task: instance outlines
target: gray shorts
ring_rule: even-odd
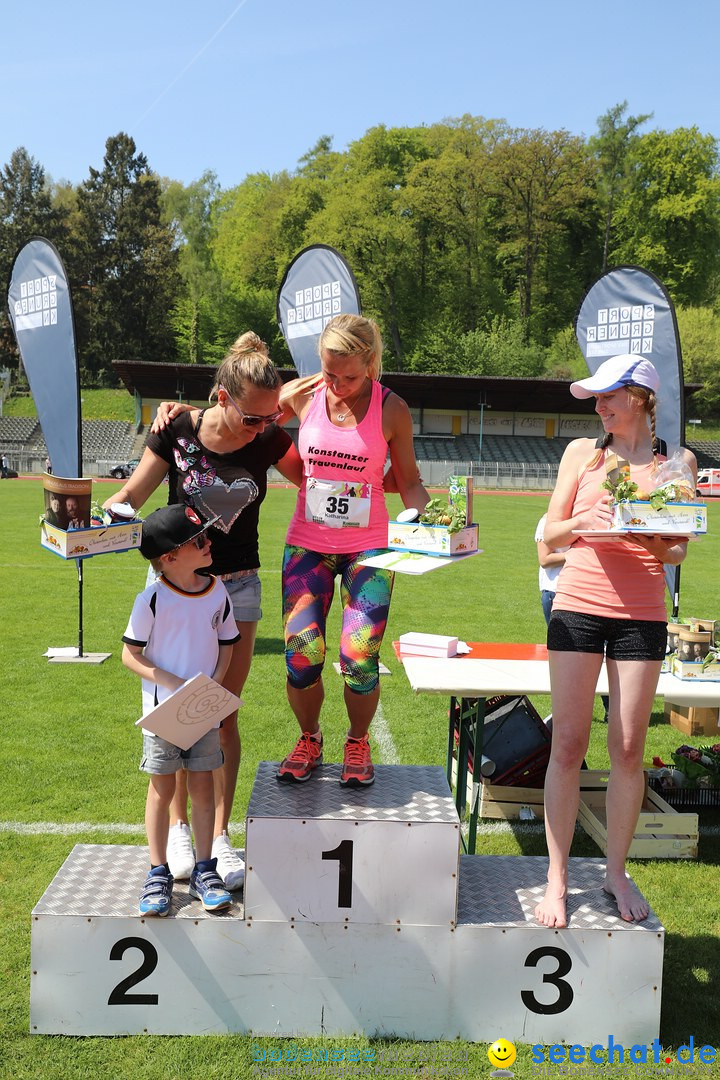
[[[220,746],[219,728],[214,728],[203,736],[188,750],[183,750],[158,736],[154,736],[147,732],[143,732],[143,756],[139,767],[141,771],[155,775],[164,775],[173,774],[182,769],[199,772],[216,770],[223,764],[224,756]]]
[[[234,581],[225,579],[223,582],[233,604],[234,619],[238,622],[257,622],[262,618],[261,601],[261,583],[258,573],[238,578]]]

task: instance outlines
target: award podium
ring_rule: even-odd
[[[643,924],[624,924],[603,888],[603,859],[571,859],[568,928],[555,931],[536,925],[532,910],[545,889],[545,857],[460,855],[460,820],[442,767],[376,765],[376,782],[367,789],[340,788],[340,765],[322,765],[306,784],[278,784],[272,762],[259,765],[247,813],[245,895],[228,912],[210,916],[187,893],[187,883],[176,883],[168,918],[140,918],[136,908],[148,865],[147,848],[123,845],[76,845],[32,912],[31,1032],[69,1035],[238,1033],[282,1037],[365,1035],[427,1041],[459,1039],[490,1043],[500,1036],[516,1043],[606,1043],[609,1033],[622,1044],[649,1043],[659,1035],[664,930],[652,913]]]

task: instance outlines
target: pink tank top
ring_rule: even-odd
[[[287,536],[287,543],[314,551],[332,553],[352,553],[388,546],[388,515],[383,494],[383,480],[388,449],[382,428],[383,386],[373,380],[369,407],[363,420],[354,428],[339,428],[327,416],[325,384],[319,387],[300,426],[298,447],[304,468],[304,476]]]
[[[558,580],[553,609],[566,610],[605,617],[660,621],[666,621],[664,567],[656,558],[637,545],[617,539],[601,540],[578,538],[569,549]],[[581,474],[572,512],[573,516],[588,510],[607,493],[601,486],[606,477],[605,451],[596,465]],[[637,468],[631,466],[631,477],[641,489],[652,489],[652,464]]]

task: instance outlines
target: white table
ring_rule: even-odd
[[[448,742],[448,779],[450,783],[454,742],[454,699],[460,699],[460,736],[457,752],[456,802],[459,812],[464,811],[467,780],[467,749],[472,739],[473,747],[473,791],[467,847],[468,853],[474,853],[479,805],[479,791],[485,699],[500,694],[547,694],[551,692],[548,659],[508,659],[471,656],[442,659],[407,656],[400,657],[413,692],[451,696],[451,704]],[[720,707],[720,682],[682,680],[670,674],[661,674],[656,695],[681,706]],[[596,694],[608,694],[607,672],[603,663],[596,688]],[[540,647],[508,644],[507,652],[538,651]],[[502,646],[487,645],[488,651],[498,651]],[[482,651],[483,645],[473,646],[474,651]]]
[[[514,660],[465,658],[431,659],[424,657],[403,657],[403,664],[412,689],[417,693],[449,694],[460,697],[492,696],[496,694],[535,693],[550,694],[549,662],[536,660]],[[699,707],[720,707],[720,682],[683,680],[664,672],[659,678],[657,696],[675,704]],[[596,694],[608,694],[607,672],[604,664],[598,679]]]

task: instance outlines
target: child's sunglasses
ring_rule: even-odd
[[[209,537],[206,531],[203,531],[182,544],[174,550],[178,550],[182,547],[192,544],[194,544],[199,551],[204,551],[206,544],[211,542]]]

